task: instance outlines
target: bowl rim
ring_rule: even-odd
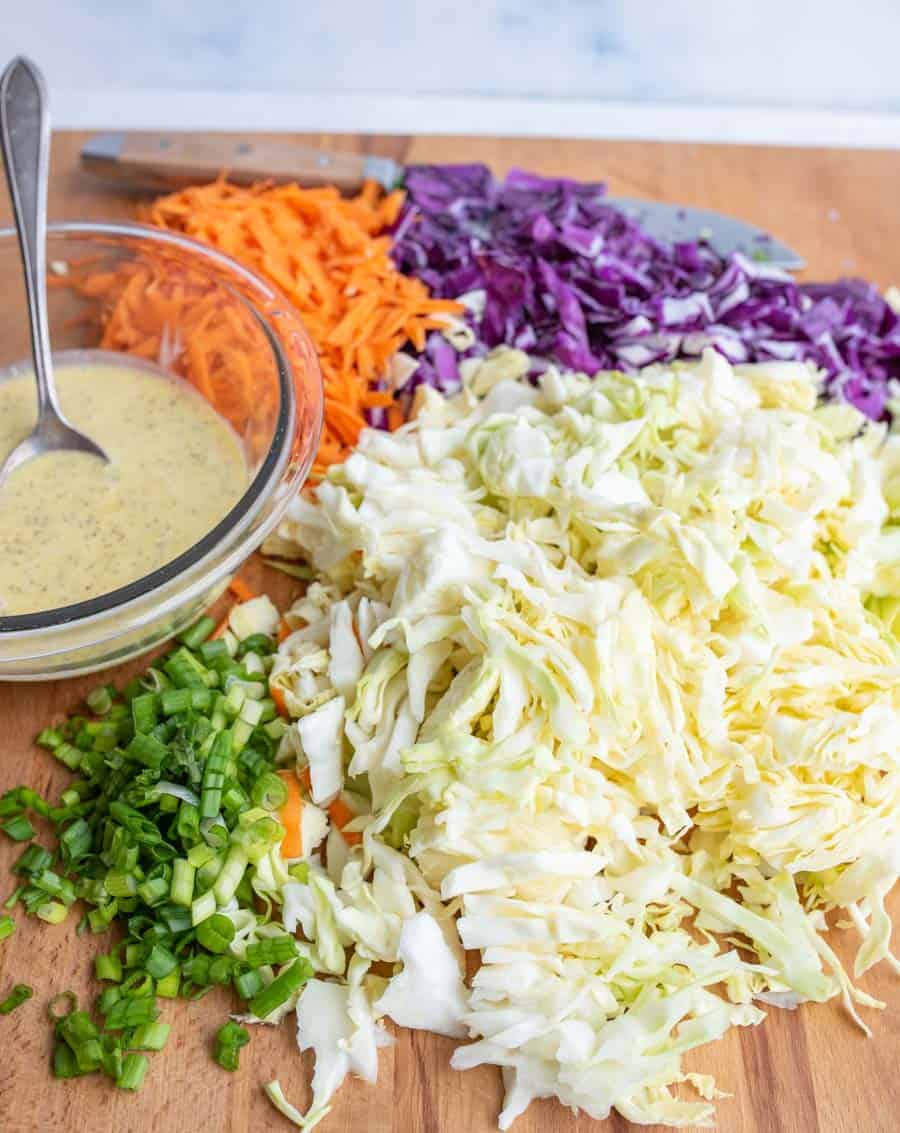
[[[101,620],[104,614],[121,612],[182,575],[195,571],[216,548],[225,548],[225,561],[214,564],[211,574],[218,574],[248,553],[241,542],[236,556],[234,543],[264,504],[269,486],[280,479],[290,460],[298,409],[291,365],[273,328],[251,300],[246,299],[226,278],[220,285],[233,292],[253,317],[271,350],[276,367],[279,391],[278,416],[270,445],[256,474],[237,502],[211,530],[175,558],[130,583],[84,601],[29,614],[0,616],[0,637],[30,635],[29,631],[50,631]],[[271,300],[291,305],[266,281],[223,253],[188,237],[138,223],[71,221],[48,225],[48,235],[87,239],[101,237],[150,241],[198,257],[227,276],[237,277]],[[323,399],[320,395],[310,451],[293,476],[302,483],[314,459],[323,416]],[[180,604],[187,596],[179,591],[178,596],[168,596],[152,614],[159,617],[172,603]],[[211,583],[206,571],[187,589],[190,593]],[[7,227],[0,228],[0,239],[15,237],[15,230]],[[274,522],[264,524],[261,539],[273,528]]]

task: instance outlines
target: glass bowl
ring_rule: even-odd
[[[109,350],[186,379],[231,423],[242,440],[249,469],[249,487],[227,515],[197,543],[160,568],[116,590],[76,604],[33,614],[0,617],[0,680],[32,680],[80,674],[122,662],[178,633],[220,595],[239,566],[275,527],[307,475],[317,450],[324,397],[315,349],[296,312],[275,289],[227,257],[190,239],[141,225],[109,223],[66,223],[49,226],[48,243],[50,330],[54,354]],[[0,324],[0,375],[29,359],[28,326],[16,238],[11,229],[0,229],[0,279],[6,281]]]

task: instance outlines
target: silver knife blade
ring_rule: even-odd
[[[749,259],[762,262],[785,269],[796,270],[805,268],[805,261],[800,255],[758,227],[740,219],[710,210],[666,202],[609,196],[609,203],[637,221],[652,236],[667,243],[671,243],[703,239],[723,257],[738,251]]]

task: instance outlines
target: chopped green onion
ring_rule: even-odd
[[[52,997],[47,1006],[47,1013],[51,1020],[58,1021],[67,1017],[77,1010],[77,997],[72,991],[68,990]],[[68,1010],[60,1011],[56,1011],[57,1005],[65,1002],[68,1006]]]
[[[4,1000],[0,1001],[0,1015],[6,1015],[15,1010],[33,996],[33,989],[29,985],[21,984],[17,984],[9,995]]]
[[[231,695],[234,689],[240,689],[244,695],[244,699],[261,700],[265,698],[267,693],[264,674],[246,674],[247,679],[234,675],[227,676],[225,681],[226,697]],[[258,676],[260,679],[252,679]]]
[[[49,924],[60,924],[68,917],[68,906],[56,901],[50,901],[40,904],[35,911],[38,918]]]
[[[198,953],[183,965],[183,972],[184,978],[199,986],[203,986],[209,984],[209,968],[212,958],[204,953]]]
[[[271,811],[280,809],[286,801],[288,796],[288,789],[281,777],[271,772],[265,772],[254,781],[251,793],[252,799],[255,805]]]
[[[250,1039],[249,1031],[230,1020],[220,1028],[215,1038],[214,1060],[227,1071],[234,1071],[238,1069],[240,1049],[249,1043]]]
[[[56,854],[33,842],[25,846],[14,868],[22,882],[7,903],[55,923],[79,897],[89,905],[77,931],[104,932],[117,921],[125,930],[122,944],[95,958],[95,974],[104,987],[96,1002],[105,1024],[102,1029],[66,995],[67,1014],[56,1020],[53,1073],[63,1079],[100,1070],[125,1089],[137,1088],[146,1071],[147,1061],[136,1051],[161,1049],[169,1027],[159,1023],[156,996],[198,998],[213,986],[232,984],[244,1000],[269,1014],[309,977],[309,964],[298,963],[296,942],[284,932],[255,941],[242,961],[230,956],[235,923],[217,909],[233,899],[263,924],[269,915],[257,914],[253,867],[284,834],[274,815],[286,794],[281,778],[273,774],[276,748],[285,729],[266,687],[276,643],[261,633],[239,642],[232,632],[211,640],[212,620],[204,617],[180,636],[180,645],[119,694],[110,684],[91,690],[84,713],[40,734],[39,742],[78,774],[54,806],[24,787],[0,795],[0,830],[24,842],[34,837],[31,813],[51,818],[58,835]],[[237,1052],[246,1040],[244,1029],[226,1025],[217,1044],[223,1065],[237,1066]],[[0,941],[15,931],[12,917],[0,915]]]
[[[198,924],[196,931],[198,942],[209,951],[215,953],[221,953],[225,952],[235,936],[235,926],[229,918],[221,914],[216,914]]]
[[[265,725],[264,730],[265,734],[275,741],[281,740],[286,733],[289,725],[284,719],[280,717],[273,718]]]
[[[151,666],[140,680],[140,684],[141,688],[154,693],[159,693],[170,686],[171,682],[165,673],[156,667]]]
[[[235,753],[241,752],[251,737],[253,732],[253,725],[247,723],[240,718],[235,721],[231,732],[232,746]]]
[[[251,999],[255,996],[266,986],[263,978],[259,971],[252,969],[238,973],[234,977],[234,983],[235,989],[241,998],[247,1000]]]
[[[252,1014],[263,1019],[285,1003],[310,979],[313,973],[312,967],[305,958],[298,958],[288,967],[281,971],[273,981],[250,1001],[249,1009]]]
[[[165,901],[169,895],[169,885],[163,877],[157,877],[144,882],[137,886],[137,895],[148,905],[153,907]]]
[[[258,723],[265,724],[272,722],[276,718],[277,710],[274,700],[269,697],[266,697],[256,702],[260,707],[260,717]]]
[[[33,838],[36,832],[29,820],[23,815],[18,815],[0,824],[0,830],[13,840],[18,842],[27,841]]]
[[[167,690],[161,694],[161,705],[163,713],[167,716],[173,715],[190,710],[192,706],[192,690],[188,688],[175,688]]]
[[[233,896],[249,862],[247,854],[240,846],[232,845],[229,851],[222,869],[215,883],[214,890],[216,899],[219,905],[225,905]]]
[[[196,926],[207,920],[215,914],[217,907],[217,903],[213,891],[209,890],[193,901],[191,907],[191,917],[192,923]]]
[[[273,637],[262,633],[254,633],[241,641],[238,648],[237,654],[238,658],[244,658],[249,653],[256,653],[268,655],[274,652],[276,648],[276,643]]]
[[[75,887],[69,879],[61,877],[52,870],[45,870],[34,879],[34,885],[48,895],[57,898],[67,906],[73,904],[76,898]]]
[[[246,698],[246,694],[242,686],[235,680],[228,688],[223,707],[226,717],[233,719],[238,716]]]
[[[178,967],[178,961],[171,951],[158,943],[153,945],[145,963],[146,971],[155,979],[163,979]]]
[[[123,1037],[109,1034],[103,1034],[100,1040],[101,1052],[100,1070],[115,1082],[121,1075],[124,1062],[125,1051],[123,1045]]]
[[[200,869],[213,859],[217,857],[216,851],[205,843],[201,843],[194,846],[188,851],[187,858],[188,862],[196,869]]]
[[[185,648],[181,647],[169,656],[163,667],[166,673],[176,687],[192,687],[196,688],[211,687],[214,675],[204,666],[201,661]]]
[[[111,1030],[119,1030],[153,1022],[158,1018],[158,1010],[153,999],[146,996],[134,998],[125,996],[115,1001],[111,1006],[106,1016],[106,1027]]]
[[[176,933],[186,931],[192,927],[190,911],[180,906],[165,904],[160,909],[160,915],[171,933]]]
[[[88,1073],[100,1068],[104,1052],[98,1029],[85,1011],[75,1010],[56,1023],[55,1030],[56,1037],[64,1042],[72,1052],[78,1073]]]
[[[156,986],[156,995],[162,998],[177,998],[179,992],[180,982],[180,972],[177,968],[166,976],[158,980]]]
[[[146,1056],[142,1054],[130,1053],[124,1057],[121,1072],[116,1079],[116,1086],[122,1089],[135,1091],[140,1088],[149,1066],[149,1062]]]
[[[52,1069],[53,1076],[59,1079],[66,1079],[78,1076],[82,1073],[79,1068],[73,1053],[65,1043],[60,1042],[55,1045],[53,1050]]]
[[[91,932],[97,934],[105,932],[108,930],[110,924],[118,912],[118,905],[114,900],[107,905],[93,909],[88,914],[88,922]]]
[[[71,865],[89,853],[92,845],[92,832],[87,822],[82,818],[78,818],[61,833],[59,840],[64,860]]]
[[[86,699],[87,705],[94,714],[100,716],[104,716],[110,711],[113,702],[109,686],[104,685],[96,688],[87,694]]]
[[[121,961],[116,952],[107,954],[100,954],[95,957],[95,975],[98,980],[117,982],[121,981],[123,972]]]
[[[104,885],[109,895],[115,898],[126,898],[137,893],[138,882],[134,875],[121,869],[115,869],[108,872],[104,880]]]
[[[222,865],[224,860],[222,856],[214,852],[213,856],[201,867],[197,871],[195,882],[195,894],[202,895],[213,887],[221,871]],[[216,829],[224,829],[223,826]]]
[[[160,697],[155,693],[144,693],[133,698],[131,702],[131,711],[135,732],[139,734],[149,733],[158,721],[158,714],[160,703]]]
[[[157,1022],[141,1025],[135,1030],[128,1044],[130,1050],[147,1050],[158,1051],[163,1049],[168,1039],[171,1029],[170,1024]]]
[[[186,859],[177,858],[172,863],[173,871],[170,892],[170,900],[175,904],[190,907],[193,899],[194,882],[196,871],[194,866]]]
[[[64,742],[64,737],[59,729],[53,728],[45,728],[38,736],[35,742],[40,746],[52,751]]]
[[[204,688],[193,688],[191,691],[191,709],[198,711],[208,711],[212,704],[213,700],[213,693],[210,687]]]
[[[81,763],[84,757],[84,752],[77,747],[67,742],[63,742],[53,749],[54,756],[63,763],[71,770],[77,770]]]
[[[297,948],[295,939],[286,933],[275,936],[264,938],[250,943],[247,947],[245,957],[246,962],[253,970],[266,965],[281,966],[296,958],[297,954]]]
[[[240,907],[246,909],[255,907],[257,897],[252,885],[249,873],[245,873],[235,892],[234,899],[238,901]]]
[[[122,998],[122,992],[120,986],[113,986],[103,990],[97,1000],[96,1005],[99,1012],[103,1015],[107,1015],[113,1004]]]
[[[224,658],[229,656],[228,649],[226,642],[220,638],[204,642],[200,647],[198,651],[203,662],[207,665],[218,659]]]
[[[218,814],[220,807],[226,767],[231,755],[231,741],[228,732],[217,733],[204,768],[201,792],[200,815],[202,819],[213,818]]]
[[[187,630],[179,635],[178,639],[187,649],[195,650],[207,639],[216,627],[216,623],[214,619],[208,616],[203,616]]]
[[[252,651],[245,654],[242,659],[242,663],[246,672],[253,677],[261,674],[265,674],[266,668],[263,658],[257,653]]]
[[[235,961],[229,956],[221,955],[215,957],[210,964],[209,969],[209,979],[211,984],[224,986],[231,982],[235,965]]]
[[[30,877],[37,876],[52,865],[52,854],[36,843],[32,843],[25,850],[19,858],[13,868],[15,873]]]
[[[23,804],[20,795],[20,789],[11,789],[0,796],[0,818],[6,818],[20,814],[23,809]]]
[[[194,843],[200,839],[200,813],[199,808],[191,803],[183,801],[179,808],[176,824],[176,832],[184,843]]]
[[[161,767],[169,754],[167,745],[151,734],[137,732],[126,748],[128,756],[149,767],[155,769]]]
[[[228,787],[224,793],[222,799],[222,811],[229,815],[239,814],[250,808],[250,800],[244,791],[235,783]]]

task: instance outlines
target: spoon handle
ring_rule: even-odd
[[[49,408],[58,417],[59,411],[52,375],[46,288],[46,226],[50,128],[46,87],[42,74],[34,64],[22,57],[17,57],[7,67],[0,78],[0,144],[24,266],[40,419]]]

